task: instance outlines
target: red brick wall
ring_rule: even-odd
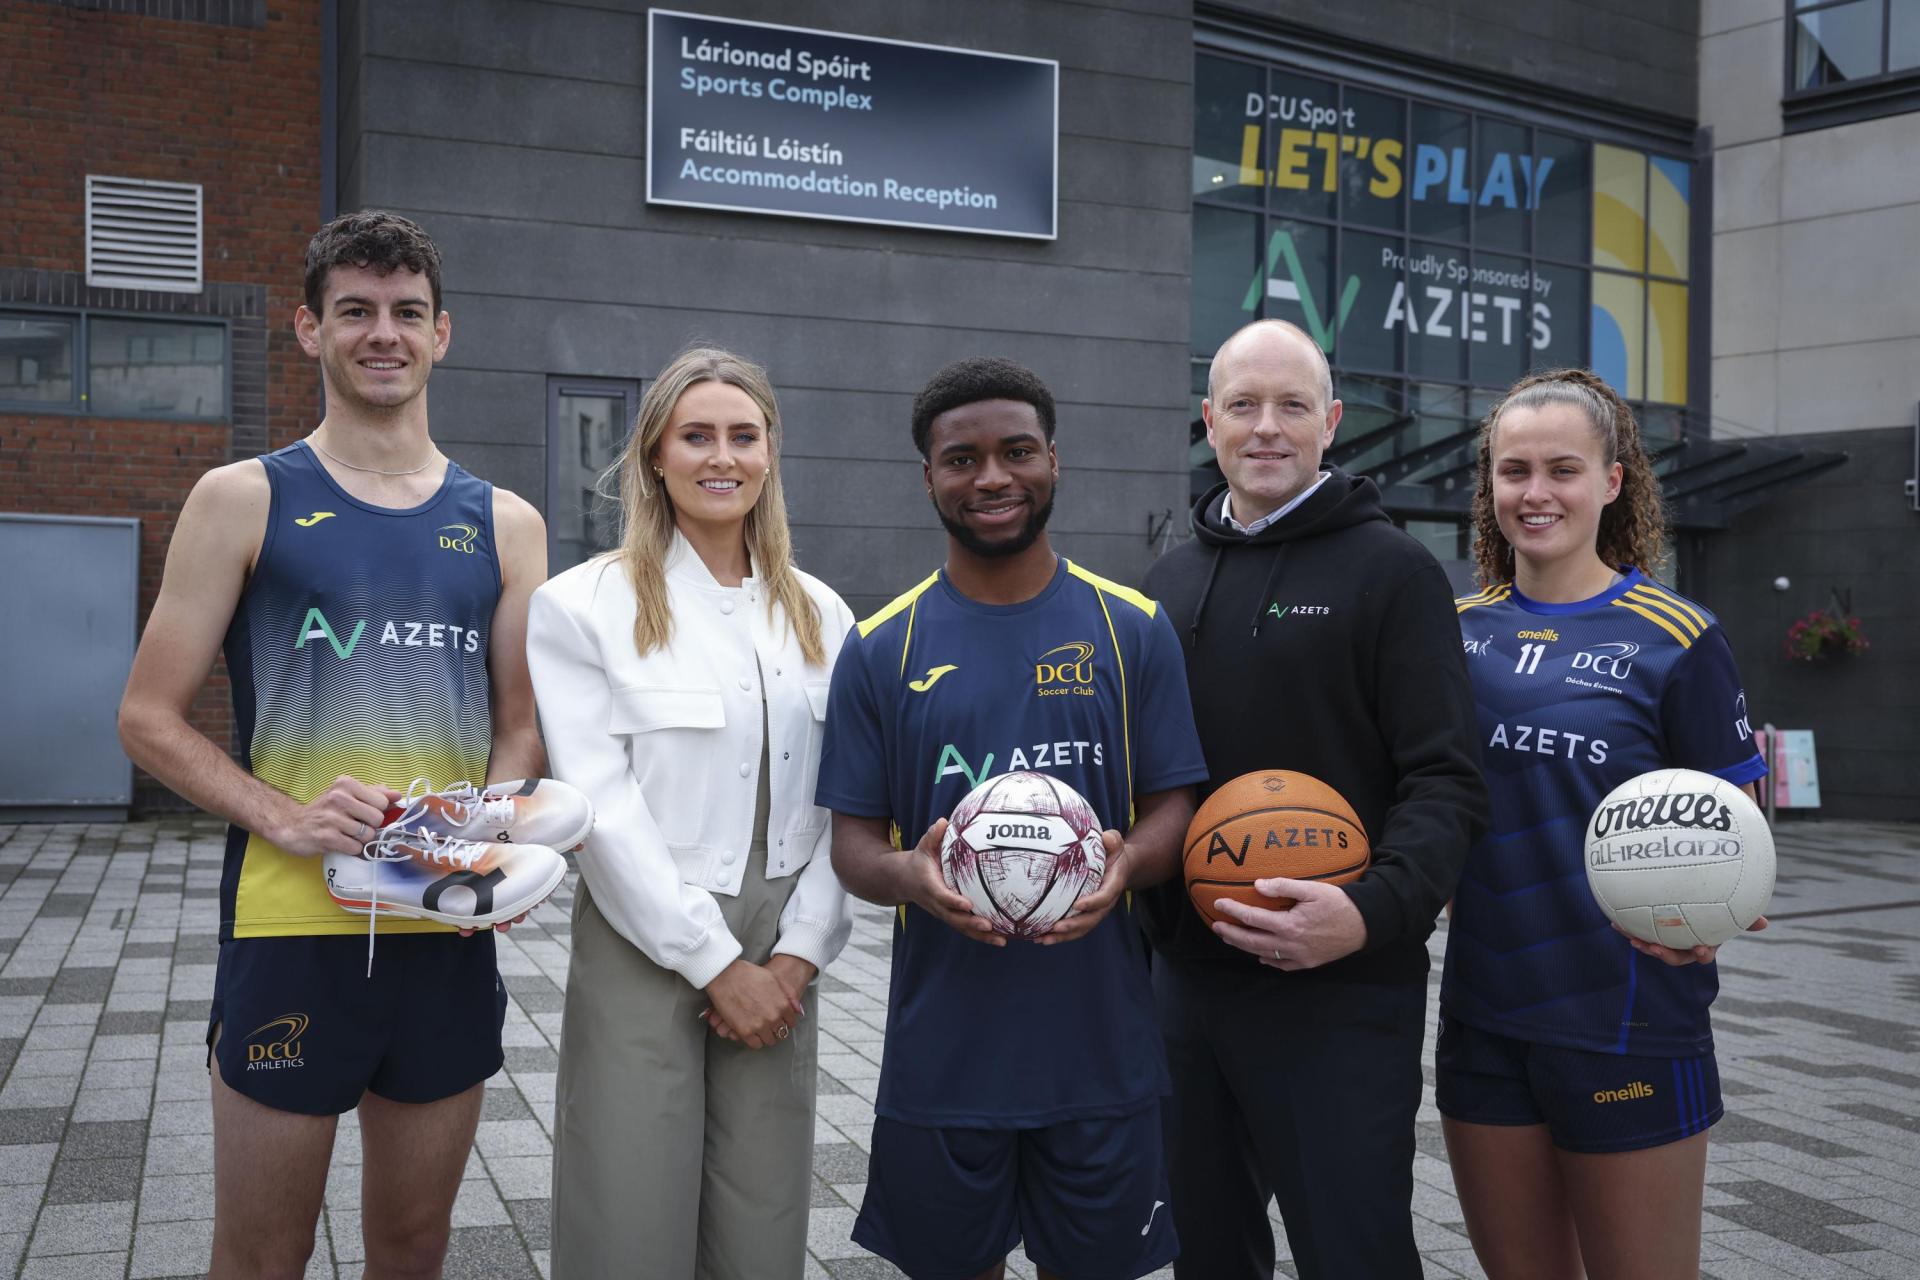
[[[104,13],[38,3],[0,5],[0,175],[0,267],[83,273],[85,174],[201,183],[205,189],[204,280],[265,288],[268,338],[265,424],[270,448],[281,446],[311,428],[319,413],[317,376],[292,337],[291,318],[300,301],[301,254],[321,215],[321,33],[319,0],[271,0],[266,26],[256,29]],[[231,458],[231,425],[117,420],[52,415],[0,415],[0,510],[140,517],[142,524],[140,619],[143,626],[157,591],[167,544],[183,500],[200,473]],[[223,671],[194,706],[194,722],[224,746],[231,729]],[[141,775],[141,802],[161,803],[165,794]]]

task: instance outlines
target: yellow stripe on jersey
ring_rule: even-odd
[[[1626,608],[1662,628],[1685,648],[1689,648],[1692,642],[1689,636],[1662,615],[1641,604],[1634,602],[1629,594],[1613,601],[1613,606]]]
[[[1512,594],[1511,583],[1494,586],[1468,597],[1455,598],[1456,613],[1463,613],[1469,609],[1480,606],[1497,604],[1505,600]]]
[[[925,579],[896,598],[877,612],[856,624],[862,638],[869,636],[872,632],[903,610],[907,609],[940,577],[938,569]]]
[[[1656,584],[1649,582],[1635,588],[1635,592],[1641,592],[1664,601],[1669,606],[1682,612],[1693,621],[1695,635],[1703,634],[1709,625],[1707,618],[1692,603]]]
[[[1123,586],[1083,568],[1069,559],[1067,565],[1069,572],[1074,576],[1094,586],[1098,591],[1115,596],[1140,609],[1150,617],[1154,616],[1158,606],[1155,601],[1136,590]]]
[[[1082,575],[1095,586],[1097,598],[1108,626],[1119,678],[1122,707],[1123,742],[1129,810],[1128,825],[1130,830],[1135,820],[1135,811],[1130,742],[1130,723],[1128,685],[1121,648],[1116,629],[1106,603],[1106,591],[1102,589],[1096,575]]]
[[[1697,624],[1695,620],[1699,615],[1678,606],[1672,597],[1644,586],[1629,590],[1622,598],[1659,611],[1671,618],[1687,633],[1690,639],[1697,639],[1705,632],[1705,621],[1701,618]]]

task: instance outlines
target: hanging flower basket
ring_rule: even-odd
[[[1790,625],[1786,638],[1785,650],[1788,657],[1805,662],[1813,662],[1863,651],[1869,647],[1858,618],[1825,609],[1815,611]]]

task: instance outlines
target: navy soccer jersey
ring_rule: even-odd
[[[1531,600],[1506,583],[1457,601],[1494,821],[1470,854],[1455,896],[1442,988],[1442,1011],[1474,1026],[1521,1040],[1608,1053],[1685,1056],[1711,1050],[1708,1007],[1718,991],[1714,965],[1673,967],[1635,952],[1595,903],[1586,880],[1583,851],[1586,822],[1608,792],[1634,776],[1663,767],[1689,767],[1743,785],[1767,772],[1751,738],[1744,695],[1725,636],[1710,612],[1632,569],[1606,592],[1582,601],[1554,605]]]
[[[816,802],[842,814],[893,820],[901,846],[910,848],[978,782],[1003,772],[1030,769],[1046,773],[1079,790],[1108,829],[1129,829],[1134,797],[1197,783],[1208,775],[1193,722],[1179,642],[1155,603],[1060,559],[1052,582],[1034,599],[1011,606],[982,605],[959,594],[938,572],[856,627],[841,651],[832,682]],[[896,913],[887,1030],[876,1111],[893,1120],[929,1127],[1024,1128],[1133,1112],[1167,1091],[1167,1079],[1142,939],[1122,903],[1085,939],[1045,948],[1020,940],[998,949],[967,939],[912,905]]]

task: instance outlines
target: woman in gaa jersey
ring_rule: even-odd
[[[1436,1093],[1455,1179],[1475,1252],[1491,1278],[1626,1277],[1642,1280],[1697,1275],[1707,1129],[1722,1114],[1708,1012],[1718,986],[1711,947],[1680,952],[1626,938],[1600,911],[1586,884],[1581,850],[1587,819],[1608,791],[1640,773],[1669,765],[1698,769],[1744,786],[1764,776],[1728,643],[1710,612],[1645,576],[1665,552],[1661,492],[1630,409],[1593,373],[1565,369],[1527,376],[1489,414],[1481,434],[1474,511],[1480,592],[1456,602],[1478,714],[1493,823],[1470,854],[1453,906],[1442,990]]]

